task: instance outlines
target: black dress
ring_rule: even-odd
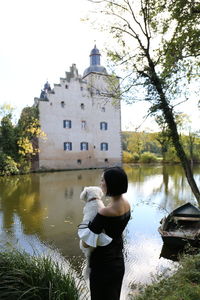
[[[90,275],[90,284],[91,300],[119,300],[124,272],[123,242],[122,234],[130,218],[130,211],[120,216],[104,216],[98,213],[92,222],[90,222],[88,226],[91,231],[97,234],[101,233],[103,231],[109,236],[113,239],[111,243],[106,246],[97,246],[93,251],[90,258],[90,266],[91,270]]]

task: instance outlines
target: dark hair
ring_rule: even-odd
[[[103,176],[107,187],[107,196],[115,196],[120,195],[127,192],[128,184],[128,179],[126,174],[124,170],[120,167],[110,167],[112,168],[105,169]]]

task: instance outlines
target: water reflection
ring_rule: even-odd
[[[7,178],[0,178],[0,246],[8,247],[11,243],[15,246],[21,246],[30,252],[35,248],[38,250],[44,249],[44,244],[54,245],[59,250],[61,254],[69,259],[77,271],[81,272],[84,261],[82,254],[79,248],[79,243],[77,235],[77,225],[81,222],[82,218],[83,203],[79,200],[79,196],[84,186],[95,185],[99,185],[102,170],[85,170],[79,171],[75,171],[33,174],[21,176],[15,176]],[[145,283],[151,281],[151,274],[156,272],[172,264],[169,260],[162,258],[159,259],[162,246],[162,240],[157,230],[160,220],[165,214],[170,212],[175,208],[189,201],[193,203],[196,202],[187,183],[183,172],[179,165],[171,166],[162,165],[148,166],[131,166],[127,165],[125,168],[129,178],[129,188],[126,196],[131,204],[132,213],[132,217],[125,232],[125,244],[126,272],[122,294],[122,300],[127,300],[128,285],[140,282]],[[200,169],[198,166],[194,171],[195,177],[198,183],[200,180]]]

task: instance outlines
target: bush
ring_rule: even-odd
[[[133,158],[131,153],[127,151],[123,151],[123,163],[129,163],[133,162]]]
[[[0,156],[0,175],[3,176],[18,174],[19,172],[17,165],[17,164],[11,157],[1,153]]]
[[[132,156],[133,162],[138,162],[140,158],[138,154],[137,153],[133,153]]]
[[[26,159],[23,157],[22,156],[19,160],[18,164],[20,172],[20,173],[25,174],[30,172],[31,168],[31,161],[27,159]]]
[[[145,153],[141,154],[141,158],[140,159],[142,163],[150,163],[155,162],[157,161],[157,157],[152,153],[148,152],[143,152]]]
[[[66,274],[61,268],[51,257],[38,257],[32,256],[24,252],[20,252],[15,250],[16,251],[4,252],[0,252],[0,298],[5,300],[28,299],[32,300],[36,299],[45,300],[43,299],[54,300],[76,300],[80,299],[81,285],[77,286],[74,278],[70,271]]]

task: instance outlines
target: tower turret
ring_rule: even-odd
[[[96,44],[92,50],[91,49],[90,58],[90,65],[84,72],[83,77],[84,77],[90,73],[92,72],[104,74],[107,74],[106,68],[102,66],[101,67],[100,61],[100,57],[101,55],[99,51],[96,47]]]

